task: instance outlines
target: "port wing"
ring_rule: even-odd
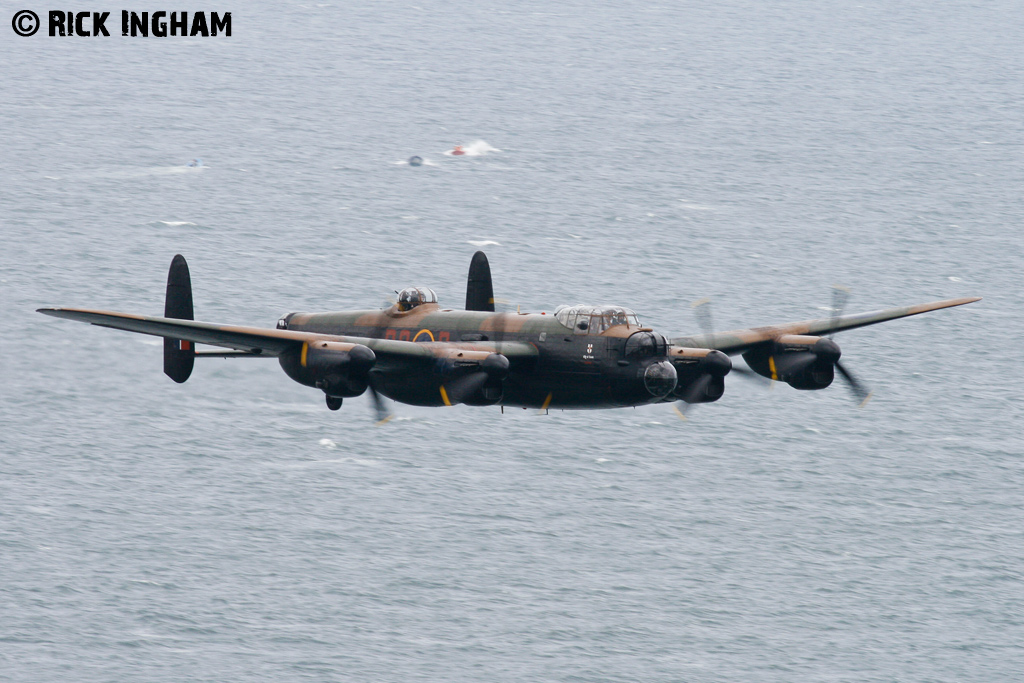
[[[731,355],[743,353],[757,345],[770,341],[784,335],[828,335],[905,317],[979,301],[980,297],[968,297],[888,309],[858,314],[846,315],[834,318],[825,318],[770,326],[676,338],[672,339],[671,343],[676,346],[717,349]]]
[[[392,363],[418,360],[430,360],[459,349],[503,354],[511,360],[534,358],[538,352],[534,345],[521,342],[476,342],[468,343],[430,342],[426,343],[323,334],[307,332],[224,325],[187,320],[145,316],[98,310],[71,308],[42,308],[37,311],[50,316],[86,322],[94,325],[150,335],[231,349],[246,355],[267,356],[273,357],[315,341],[328,341],[367,346],[379,357]]]

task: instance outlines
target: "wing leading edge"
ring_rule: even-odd
[[[826,335],[937,310],[968,304],[981,300],[980,297],[967,297],[843,316],[836,318],[825,318],[784,324],[671,339],[671,343],[676,346],[717,349],[729,355],[734,355],[743,353],[755,346],[772,340],[784,335]]]

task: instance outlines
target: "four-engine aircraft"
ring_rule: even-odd
[[[845,316],[837,305],[832,317],[772,326],[715,333],[706,320],[704,334],[669,339],[642,325],[634,311],[618,306],[564,305],[549,313],[495,312],[490,266],[483,252],[476,252],[470,266],[465,311],[441,308],[432,289],[410,286],[399,293],[397,301],[387,309],[320,313],[290,313],[280,318],[275,329],[220,325],[194,321],[191,279],[185,258],[175,255],[168,276],[163,318],[77,308],[42,308],[40,313],[164,338],[164,372],[179,384],[189,379],[196,358],[252,356],[277,358],[285,373],[295,381],[322,391],[329,409],[338,411],[344,399],[369,392],[381,419],[388,416],[379,395],[410,404],[432,407],[457,404],[515,406],[527,408],[596,409],[678,401],[688,405],[717,401],[724,394],[724,378],[733,368],[730,356],[741,355],[752,372],[806,391],[828,388],[838,371],[858,397],[865,400],[869,393],[840,362],[841,351],[831,337],[835,333],[913,315],[974,302],[980,298],[962,298]],[[196,344],[217,347],[221,350],[197,350]]]

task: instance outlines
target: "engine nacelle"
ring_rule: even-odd
[[[675,388],[666,400],[683,400],[689,403],[707,403],[716,401],[724,395],[724,377],[732,370],[732,363],[728,356],[720,351],[714,350],[672,346],[669,350],[668,356],[677,373],[677,382]],[[699,381],[701,389],[695,393],[694,388]]]
[[[807,370],[796,374],[786,381],[792,387],[799,390],[820,390],[829,387],[834,379],[835,374],[833,364],[829,363],[822,365],[820,361],[810,366]]]
[[[753,371],[769,379],[782,381],[799,390],[818,390],[826,388],[833,382],[835,374],[835,364],[841,356],[841,352],[837,344],[829,338],[801,335],[783,335],[773,342],[757,347],[743,354],[744,360]]]
[[[369,372],[377,361],[372,349],[362,345],[336,342],[318,341],[305,344],[298,350],[280,355],[279,361],[286,374],[295,381],[305,385],[321,389],[328,397],[354,397],[366,392],[369,380]]]
[[[487,378],[482,382],[475,382],[480,385],[463,398],[461,402],[467,405],[476,406],[488,406],[497,404],[504,397],[504,380],[508,377],[510,369],[510,362],[506,356],[496,353],[491,353],[479,363],[478,367],[474,374],[478,373],[482,374]]]

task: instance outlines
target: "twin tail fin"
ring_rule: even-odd
[[[469,271],[467,286],[466,311],[482,311],[495,312],[491,275],[488,260],[482,251],[478,251],[473,255]]]
[[[183,256],[179,254],[172,259],[168,275],[165,302],[164,317],[188,320],[194,320],[192,291],[189,268]],[[184,383],[192,373],[195,357],[194,344],[189,341],[164,338],[164,373],[177,383]]]

